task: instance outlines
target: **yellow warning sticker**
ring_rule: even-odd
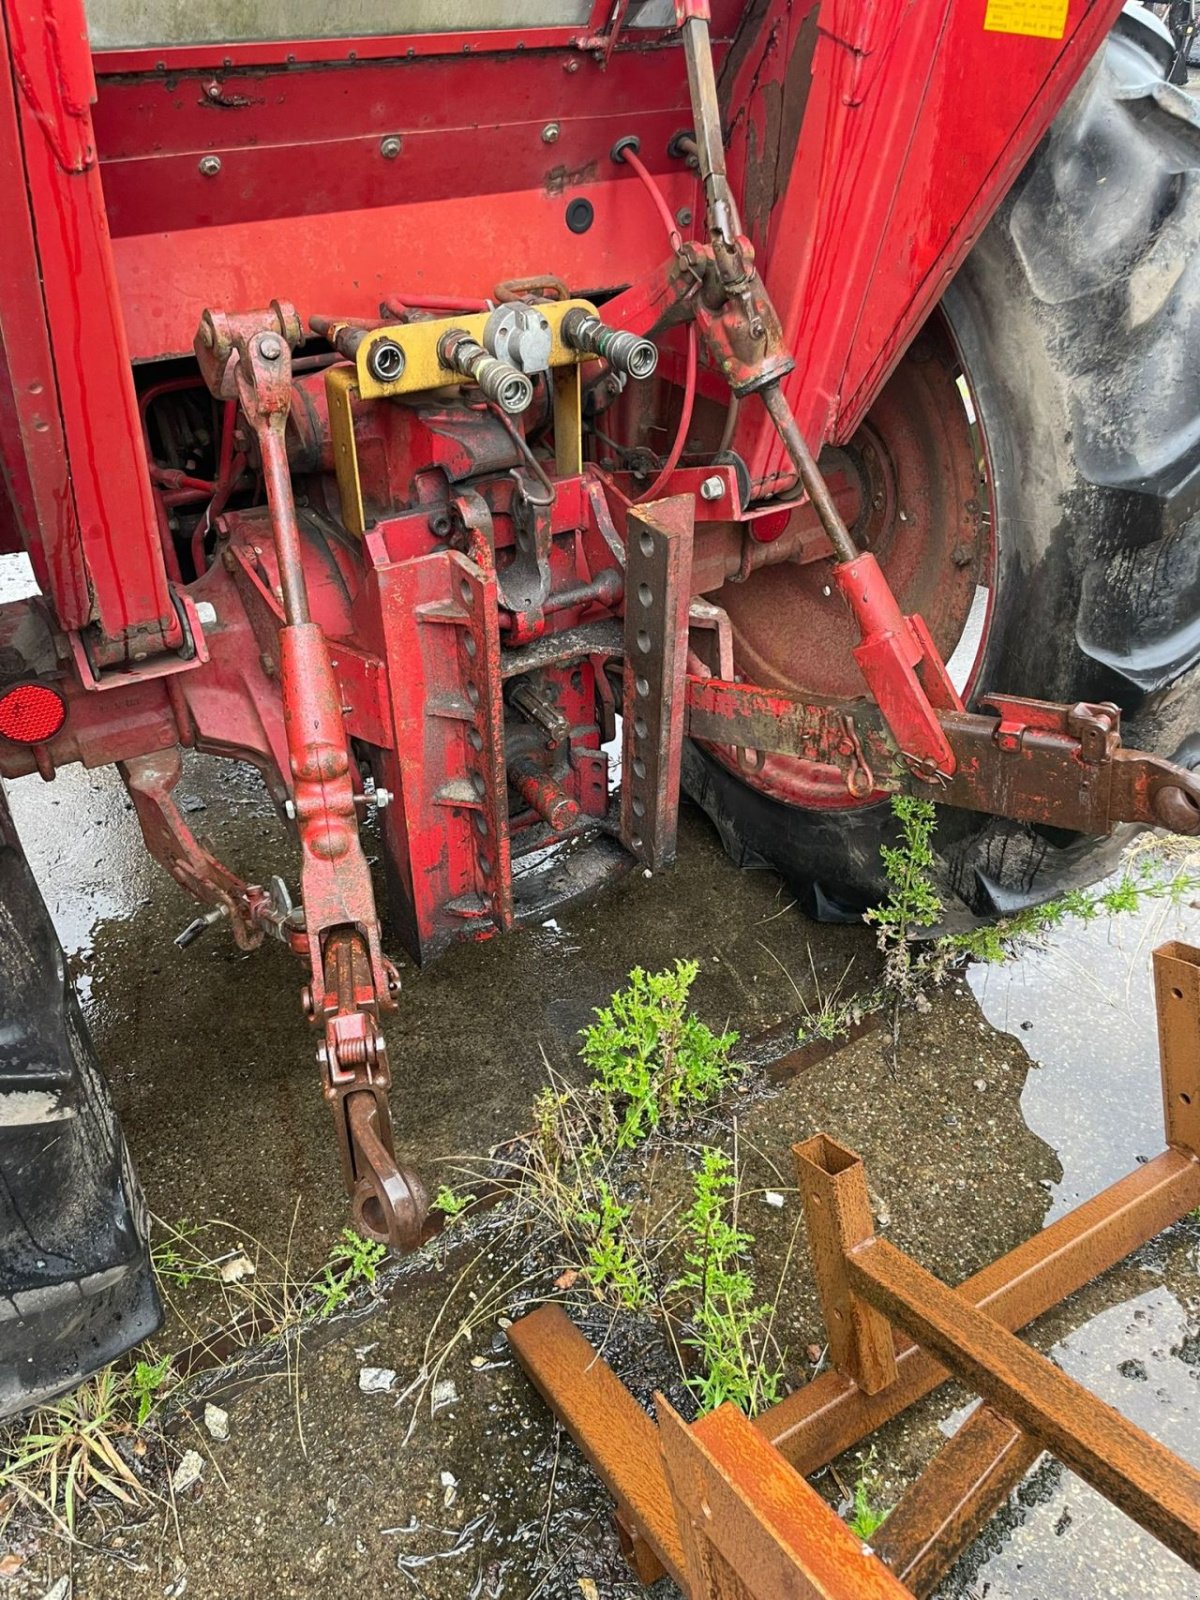
[[[1064,36],[1070,0],[987,0],[984,30],[1059,40]]]

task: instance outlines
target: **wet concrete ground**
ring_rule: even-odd
[[[231,1439],[212,1444],[201,1487],[145,1526],[122,1528],[110,1513],[73,1552],[49,1536],[0,1600],[39,1598],[66,1572],[77,1600],[266,1596],[587,1597],[622,1600],[639,1592],[618,1556],[605,1496],[508,1359],[500,1318],[550,1286],[550,1272],[523,1283],[523,1243],[500,1212],[406,1268],[382,1303],[301,1356],[298,1386],[281,1373],[250,1386],[230,1403]],[[864,1154],[884,1233],[954,1283],[1161,1147],[1148,954],[1166,936],[1200,937],[1200,912],[1150,906],[1144,915],[1061,929],[1046,949],[951,982],[927,1014],[906,1019],[895,1061],[886,1032],[866,1035],[768,1096],[746,1095],[737,1126],[760,1288],[777,1291],[791,1383],[809,1376],[804,1347],[822,1340],[801,1239],[785,1282],[775,1280],[799,1219],[787,1148],[822,1127]],[[74,967],[153,1212],[166,1220],[224,1218],[290,1256],[298,1276],[318,1268],[345,1219],[329,1123],[297,1004],[299,970],[280,948],[243,958],[219,931],[181,954],[170,940],[192,914],[188,900],[144,858],[132,813],[110,775],[73,772],[10,786],[13,807]],[[699,816],[684,813],[679,867],[669,876],[630,875],[604,896],[499,942],[460,948],[423,973],[405,964],[401,1013],[389,1030],[398,1143],[436,1182],[455,1162],[525,1128],[548,1065],[579,1081],[573,1036],[634,966],[700,959],[695,1006],[708,1022],[753,1036],[797,1018],[800,992],[869,986],[876,962],[869,931],[808,924],[772,875],[736,872]],[[1199,1225],[1187,1220],[1045,1320],[1032,1336],[1067,1369],[1198,1465],[1195,1388],[1200,1372]],[[1200,1581],[1061,1469],[1045,1462],[939,1592],[948,1600],[1200,1595]],[[288,849],[253,779],[200,763],[185,778],[193,825],[255,876],[288,865]],[[877,1501],[891,1504],[958,1418],[966,1396],[947,1389],[876,1438]],[[465,1320],[477,1324],[440,1367],[441,1403],[358,1392],[363,1362],[396,1369],[401,1391]],[[651,1323],[612,1333],[608,1353],[643,1392],[670,1379]],[[657,1157],[664,1186],[680,1186],[703,1139],[728,1139],[729,1120],[711,1119]],[[784,1192],[782,1209],[764,1203],[764,1188]],[[593,1312],[588,1331],[603,1338],[607,1320]]]

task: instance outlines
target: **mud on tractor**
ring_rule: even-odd
[[[389,1069],[383,1024],[404,1011],[389,944],[427,962],[456,940],[490,938],[636,864],[671,866],[681,790],[704,807],[737,860],[773,864],[819,916],[855,917],[882,892],[879,849],[902,791],[938,801],[938,889],[957,913],[985,919],[1099,875],[1134,826],[1197,831],[1200,393],[1200,116],[1168,75],[1172,38],[1144,8],[1103,0],[557,0],[354,7],[355,34],[312,0],[228,9],[82,0],[4,0],[0,48],[0,149],[7,201],[0,236],[0,552],[27,552],[41,595],[0,605],[0,775],[117,764],[151,853],[199,903],[182,935],[291,946],[357,1229],[402,1249],[422,1237],[427,1194],[392,1146]],[[158,1314],[137,1186],[50,923],[0,799],[0,1412],[56,1391],[151,1330]],[[297,847],[293,881],[243,882],[190,828],[175,789],[185,751],[253,765]],[[362,838],[383,860],[379,899]]]

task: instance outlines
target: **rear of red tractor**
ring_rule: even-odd
[[[5,0],[0,48],[0,152],[9,181],[0,256],[1,551],[28,551],[42,597],[0,606],[0,774],[117,762],[152,852],[203,908],[180,943],[221,922],[243,949],[277,936],[296,952],[357,1227],[403,1248],[421,1237],[426,1194],[392,1152],[383,1021],[399,1004],[359,828],[377,818],[394,934],[417,959],[502,930],[631,864],[670,865],[682,776],[744,858],[773,859],[825,907],[850,914],[874,893],[890,794],[923,793],[946,805],[945,887],[977,915],[1100,867],[1119,823],[1198,828],[1200,784],[1187,768],[1196,556],[1179,490],[1196,464],[1189,349],[1194,113],[1161,79],[1170,39],[1127,17],[1100,59],[1117,0],[765,0],[532,4],[522,26],[493,26],[484,7],[418,6],[424,31],[329,37],[325,10],[296,0],[287,38],[209,38],[203,16],[165,11],[159,40],[138,37],[139,7],[113,0],[80,0]],[[241,881],[193,835],[173,796],[185,749],[252,763],[299,844],[298,892]],[[1085,471],[1122,392],[1110,380],[1092,409],[1070,352],[1138,332],[1153,344],[1166,316],[1179,337],[1168,416],[1127,418],[1121,470]],[[129,1282],[144,1269],[132,1182],[123,1166],[123,1245],[99,1245],[90,1287],[32,1253],[15,1201],[0,1221],[1,1276],[19,1313],[0,1327],[0,1353],[29,1341],[24,1299],[70,1286],[96,1323],[119,1260]],[[11,1051],[0,1072],[0,1173],[33,1170],[55,1120],[79,1114],[78,1064],[32,1101],[30,1052]],[[1092,306],[1151,254],[1172,279],[1143,285],[1140,314],[1072,343],[1038,306]],[[1051,284],[1010,313],[980,285],[999,231]],[[1017,211],[1090,217],[1092,251],[1043,263]],[[82,1342],[75,1324],[52,1371],[0,1385],[0,1408],[68,1382]],[[1170,558],[1181,577],[1134,606],[1139,566]],[[1159,757],[1121,747],[1121,708],[1143,715]],[[121,1336],[138,1338],[154,1314],[146,1295]],[[1159,383],[1144,349],[1132,393]]]

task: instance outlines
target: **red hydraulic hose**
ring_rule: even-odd
[[[164,468],[152,462],[149,469],[152,480],[160,487],[174,491],[187,491],[201,495],[212,495],[216,486],[212,481],[194,477],[175,469]]]
[[[632,168],[649,194],[663,222],[673,249],[681,242],[681,237],[674,217],[658,184],[635,152],[626,146],[621,152],[621,159]]]
[[[697,368],[697,339],[695,326],[692,322],[688,327],[688,336],[683,401],[675,438],[671,450],[659,475],[650,487],[637,499],[639,504],[655,499],[674,473],[685,444],[691,421],[696,390]]]
[[[644,503],[657,497],[675,470],[684,447],[691,422],[696,390],[697,366],[697,340],[695,326],[692,322],[688,328],[684,394],[678,426],[671,450],[661,471],[648,490],[641,495],[636,503]],[[632,168],[651,198],[667,232],[671,248],[676,251],[682,242],[679,229],[659,185],[634,151],[625,146],[620,157]]]
[[[408,309],[435,311],[464,314],[481,313],[490,310],[490,305],[487,300],[446,296],[431,296],[400,294],[391,294],[382,304],[388,314],[403,318]]]
[[[220,488],[229,484],[233,450],[234,434],[237,422],[238,402],[232,398],[225,402],[223,409],[221,438],[220,442],[217,479],[213,492],[219,492]]]
[[[155,508],[158,531],[166,572],[169,580],[177,585],[182,585],[182,575],[168,519],[163,493],[156,485],[151,485],[151,491]]]

